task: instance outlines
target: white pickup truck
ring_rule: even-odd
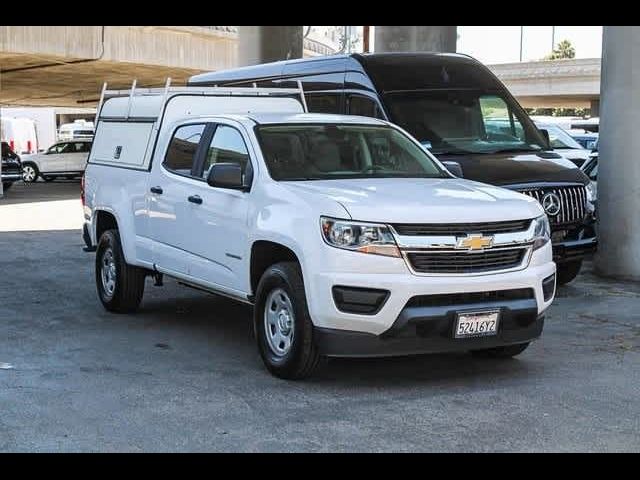
[[[324,356],[382,356],[451,351],[471,351],[481,356],[510,357],[519,354],[542,333],[545,311],[554,299],[556,266],[553,262],[547,217],[536,200],[512,191],[456,178],[413,138],[394,125],[372,118],[304,113],[304,104],[285,90],[202,88],[191,87],[106,96],[99,113],[95,138],[83,182],[84,238],[89,250],[96,250],[95,275],[99,298],[109,312],[134,312],[142,300],[147,275],[162,283],[162,274],[194,287],[252,304],[257,345],[268,371],[277,376],[291,379],[307,377]]]

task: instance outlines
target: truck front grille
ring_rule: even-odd
[[[495,249],[478,252],[470,252],[464,251],[458,252],[449,250],[445,251],[432,251],[408,252],[407,257],[414,271],[421,273],[440,273],[445,274],[450,273],[454,274],[477,273],[504,270],[519,267],[522,263],[528,248],[512,248],[508,249]]]
[[[581,222],[584,218],[586,214],[586,190],[584,186],[564,186],[559,187],[553,187],[543,188],[545,187],[523,189],[518,191],[534,198],[544,206],[543,201],[546,195],[550,193],[557,195],[560,202],[560,211],[555,215],[551,215],[547,211],[549,220],[552,226],[561,225],[566,225]]]
[[[500,222],[480,223],[438,224],[393,224],[392,226],[399,235],[410,236],[464,236],[468,234],[479,233],[486,235],[492,235],[500,233],[507,233],[520,232],[528,229],[531,223],[531,219],[526,220],[504,221]]]

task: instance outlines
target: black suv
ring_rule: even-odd
[[[6,190],[10,188],[14,182],[22,179],[22,166],[20,158],[10,147],[7,142],[2,141],[1,144],[1,159],[2,165],[0,171],[0,175],[4,190]]]
[[[309,112],[360,115],[380,118],[395,123],[413,135],[456,175],[518,191],[538,200],[547,213],[552,229],[553,256],[558,268],[558,284],[568,283],[579,274],[583,257],[596,251],[594,186],[583,172],[552,151],[547,131],[538,129],[523,109],[496,76],[478,61],[466,55],[433,53],[382,53],[342,55],[285,61],[197,75],[188,80],[190,85],[209,86],[285,87],[294,88],[301,82]]]

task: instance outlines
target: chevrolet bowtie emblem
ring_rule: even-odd
[[[461,249],[466,249],[472,251],[476,250],[480,250],[491,247],[493,244],[494,238],[491,236],[487,237],[477,234],[475,235],[470,235],[466,237],[459,238],[457,242],[456,248]]]

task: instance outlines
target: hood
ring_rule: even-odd
[[[465,179],[477,181],[495,185],[514,185],[519,184],[553,182],[588,183],[588,180],[576,165],[570,164],[559,155],[552,152],[546,152],[530,153],[521,153],[474,154],[456,155],[435,155],[441,161],[455,161],[461,165]]]
[[[305,197],[321,196],[333,199],[345,208],[353,220],[387,223],[448,223],[489,222],[532,218],[544,214],[537,201],[522,194],[495,187],[461,179],[420,179],[390,178],[388,179],[353,179],[285,182],[281,183],[291,191]]]
[[[553,150],[557,153],[561,155],[565,158],[569,160],[587,160],[592,152],[591,150],[587,149],[572,149],[566,148],[568,149],[559,149]]]

